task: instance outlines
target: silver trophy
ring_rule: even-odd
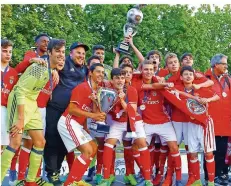
[[[96,103],[100,111],[100,112],[104,112],[107,114],[113,107],[116,104],[118,95],[116,91],[112,89],[106,88],[101,87],[97,92],[97,96]],[[108,134],[109,132],[110,126],[105,123],[105,121],[94,121],[96,122],[91,122],[89,128],[92,130],[99,132],[99,133],[103,133]]]
[[[127,13],[127,22],[124,26],[123,28],[124,36],[125,38],[131,36],[129,35],[135,36],[137,32],[137,26],[142,22],[143,18],[143,14],[140,9],[140,8],[144,6],[145,5],[135,5],[134,8],[130,9]],[[132,55],[129,52],[129,43],[122,41],[115,50],[119,52],[121,52],[127,55]]]

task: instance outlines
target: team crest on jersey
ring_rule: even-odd
[[[205,106],[201,104],[197,101],[193,99],[188,98],[190,99],[187,99],[187,103],[186,104],[189,111],[193,114],[194,114],[198,115],[203,114],[206,112],[206,108]]]
[[[152,95],[155,96],[157,95],[157,92],[156,91],[152,91]]]
[[[10,76],[9,81],[10,84],[13,84],[14,80],[14,76]]]

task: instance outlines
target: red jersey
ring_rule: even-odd
[[[173,105],[171,103],[172,108],[171,106],[172,110],[171,115],[171,120],[177,122],[189,122],[189,117],[183,112],[179,109]],[[175,86],[176,89],[180,91],[184,91],[184,87],[183,84],[178,84],[180,85]],[[180,98],[183,99],[185,99],[181,96],[180,94]]]
[[[119,100],[118,103],[115,105],[110,113],[112,115],[112,119],[115,121],[120,122],[127,122],[128,120],[128,116],[126,111],[123,111],[123,108]],[[127,89],[127,93],[124,99],[127,103],[133,104],[137,104],[138,98],[137,92],[135,88],[131,86],[128,86]],[[119,118],[115,117],[120,113],[121,113],[120,117]],[[139,118],[137,114],[136,119],[138,119]]]
[[[92,112],[92,100],[88,97],[92,94],[92,90],[89,85],[88,82],[83,82],[77,86],[72,90],[70,102],[75,103],[77,107],[84,111],[91,112]],[[75,120],[77,122],[82,126],[87,118],[84,116],[77,116],[71,115],[71,119]],[[63,116],[65,116],[70,115],[68,111],[69,110],[69,106],[68,106],[63,114]]]
[[[50,87],[50,81],[48,81],[44,88],[43,88],[39,94],[38,98],[37,99],[37,104],[39,108],[43,108],[46,107],[49,100],[51,96],[52,92],[51,88]],[[53,91],[54,89],[55,88],[57,84],[56,85],[53,81]]]
[[[212,89],[220,98],[221,99],[218,101],[213,103],[213,107],[211,107],[210,112],[213,118],[214,124],[215,135],[218,136],[231,136],[231,88],[230,86],[229,88],[228,81],[231,87],[231,79],[231,78],[225,75],[217,79],[215,75],[214,76],[210,68],[205,74],[206,76],[214,82],[214,86],[213,84]]]
[[[2,84],[3,82],[1,89],[1,105],[3,106],[7,106],[7,103],[9,94],[13,88],[13,86],[17,83],[18,79],[18,74],[13,68],[9,67],[8,68],[8,69],[6,73],[3,72],[5,71],[1,71],[1,81],[3,81]]]
[[[36,52],[34,50],[30,50],[25,53],[23,61],[18,64],[17,65],[15,68],[15,70],[19,73],[23,73],[30,64],[30,62],[29,62],[31,58],[34,58],[38,56]]]
[[[169,71],[167,69],[159,68],[157,72],[156,71],[155,76],[164,77],[168,75],[169,73]]]
[[[141,89],[142,85],[142,78],[137,78],[133,79],[132,85],[135,87],[136,87],[138,95],[138,105],[139,107],[144,105],[146,109],[142,110],[142,118],[145,123],[150,124],[162,124],[170,121],[169,115],[168,114],[164,105],[164,98],[162,94],[161,94],[159,90],[145,90]],[[153,76],[153,83],[158,82],[158,81],[155,76],[154,78]]]

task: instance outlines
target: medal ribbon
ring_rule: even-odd
[[[51,91],[53,90],[53,81],[52,77],[50,64],[50,60],[46,58],[46,60],[48,64],[48,69],[49,79],[50,85],[49,86]],[[52,98],[52,93],[51,93],[50,98],[51,100]]]
[[[1,77],[1,88],[4,88],[4,78],[8,70],[9,66],[10,65],[7,65]]]
[[[221,83],[218,78],[215,74],[213,70],[212,69],[212,73],[214,77],[218,82],[222,88],[222,91],[223,93],[226,85],[226,81],[224,79],[224,82],[222,86]]]

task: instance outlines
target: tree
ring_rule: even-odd
[[[123,26],[126,22],[126,16],[128,11],[134,5],[119,5],[114,4],[110,5],[86,5],[84,9],[79,5],[1,5],[2,15],[2,37],[6,37],[15,43],[13,60],[15,64],[22,59],[24,52],[34,45],[33,37],[42,32],[46,32],[52,37],[65,39],[68,47],[73,41],[80,41],[86,43],[91,47],[96,44],[103,44],[106,48],[106,56],[105,60],[107,64],[112,64],[114,56],[111,49],[119,44],[123,39]],[[156,49],[162,52],[163,56],[168,52],[175,52],[179,57],[185,52],[190,52],[194,55],[195,67],[203,71],[210,67],[210,58],[217,53],[223,53],[229,56],[229,65],[231,56],[231,47],[230,43],[231,39],[231,5],[225,5],[222,9],[216,6],[202,5],[197,9],[186,5],[148,5],[141,9],[144,15],[143,22],[138,27],[138,31],[133,40],[135,44],[145,57],[148,51]],[[136,64],[138,61],[132,52],[132,56],[135,60]],[[92,54],[88,51],[87,58]]]

